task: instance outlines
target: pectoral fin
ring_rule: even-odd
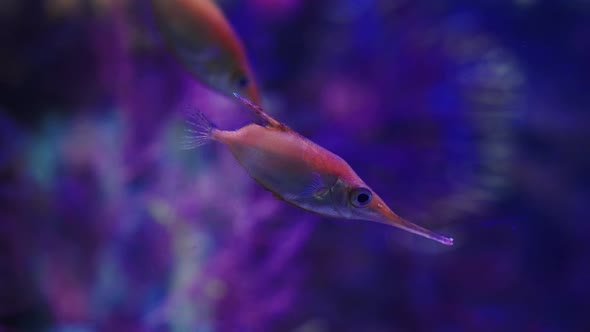
[[[312,196],[317,199],[321,199],[325,197],[329,192],[330,187],[326,186],[324,182],[319,174],[314,172],[312,181],[305,189],[300,195],[311,197]]]
[[[301,199],[310,198],[312,197],[319,200],[324,199],[331,189],[327,186],[326,186],[320,175],[317,173],[313,173],[313,178],[311,182],[307,185],[305,187],[301,192],[295,193],[290,193],[285,195],[285,199],[289,200],[294,201]]]

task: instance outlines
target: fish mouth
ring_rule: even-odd
[[[445,245],[452,246],[454,241],[452,237],[447,237],[422,227],[415,224],[400,217],[396,214],[383,203],[377,203],[374,209],[378,216],[370,220],[390,225],[418,235],[438,242]]]

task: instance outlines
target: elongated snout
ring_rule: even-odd
[[[250,77],[251,77],[251,81],[246,89],[246,96],[252,101],[258,105],[261,105],[262,102],[261,97],[259,91],[257,87],[257,84],[252,73],[249,73]]]
[[[443,236],[406,220],[400,217],[396,214],[384,203],[379,198],[374,200],[375,202],[368,207],[372,211],[370,220],[373,221],[382,223],[397,227],[407,231],[413,233],[449,246],[453,245],[453,238]]]

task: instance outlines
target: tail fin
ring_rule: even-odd
[[[212,138],[212,132],[216,130],[216,126],[208,120],[208,119],[201,111],[187,111],[185,121],[187,125],[185,129],[186,134],[180,148],[188,150],[196,148],[209,142]]]

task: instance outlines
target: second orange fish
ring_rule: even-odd
[[[228,96],[237,91],[255,102],[260,104],[260,95],[242,43],[228,22],[220,9],[210,0],[152,0],[153,7],[160,30],[168,43],[185,67],[200,81],[210,87]]]

